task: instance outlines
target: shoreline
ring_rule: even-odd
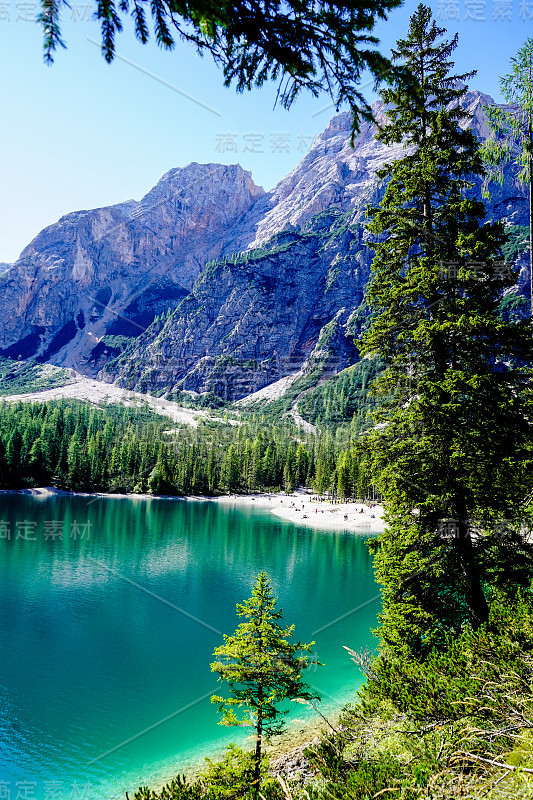
[[[269,757],[270,771],[274,776],[280,774],[286,777],[295,769],[291,763],[295,758],[301,762],[304,749],[316,743],[328,731],[335,730],[342,710],[345,706],[355,700],[357,688],[355,686],[352,698],[330,702],[323,710],[324,719],[316,712],[308,717],[300,717],[287,721],[287,730],[269,742],[264,742],[263,751]],[[221,745],[213,752],[199,754],[184,759],[171,774],[165,770],[149,779],[151,789],[160,792],[177,774],[185,774],[187,781],[192,782],[200,778],[207,766],[206,757],[216,763],[223,759],[225,746]],[[236,737],[235,744],[246,751],[250,750],[251,746]],[[137,787],[127,792],[136,791]]]
[[[311,528],[336,532],[361,534],[378,533],[384,530],[383,509],[382,505],[356,502],[333,503],[310,494],[305,490],[296,490],[292,493],[264,493],[211,496],[168,496],[128,493],[108,493],[70,492],[50,487],[24,489],[0,490],[0,494],[22,494],[44,499],[54,496],[108,498],[138,500],[168,500],[184,502],[215,502],[222,506],[245,509],[254,508],[268,511],[279,518],[297,525]]]
[[[283,493],[275,493],[240,495],[226,495],[215,498],[191,497],[186,499],[193,500],[213,500],[223,505],[244,508],[261,508],[284,520],[300,526],[332,531],[358,533],[378,533],[384,530],[383,509],[382,505],[355,502],[333,503],[324,499],[320,499],[304,490],[300,489],[289,494]]]

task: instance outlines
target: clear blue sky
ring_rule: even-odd
[[[69,49],[58,53],[53,67],[43,65],[40,27],[31,20],[36,10],[35,0],[0,0],[0,28],[2,85],[1,162],[3,192],[0,219],[0,261],[12,261],[41,229],[69,211],[106,205],[132,198],[139,200],[168,169],[194,162],[240,163],[252,172],[255,182],[268,189],[293,168],[333,114],[326,96],[316,99],[305,95],[288,111],[274,107],[275,89],[272,85],[240,95],[222,86],[222,75],[207,57],[199,58],[191,46],[180,42],[173,53],[160,51],[153,42],[141,47],[128,29],[119,38],[116,61],[107,66],[93,41],[99,41],[99,28],[90,18],[93,0],[71,0],[72,9],[64,11],[64,33]],[[508,71],[509,61],[528,36],[533,36],[533,0],[437,0],[431,4],[438,23],[461,36],[455,62],[459,71],[479,70],[471,85],[499,98],[499,76]],[[375,29],[385,53],[405,31],[417,0],[410,0]]]

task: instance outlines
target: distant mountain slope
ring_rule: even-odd
[[[349,114],[337,114],[302,160],[271,192],[265,193],[240,166],[194,165],[169,171],[142,201],[71,214],[41,232],[9,270],[0,276],[0,355],[33,357],[142,391],[165,393],[179,389],[212,390],[231,400],[242,397],[286,376],[309,373],[329,374],[350,365],[357,355],[349,332],[361,310],[363,292],[370,273],[372,253],[366,246],[363,225],[367,205],[378,203],[384,190],[375,170],[404,153],[402,146],[386,147],[374,139],[375,127],[365,123],[351,148]],[[512,169],[507,169],[503,186],[494,186],[487,208],[488,217],[519,225],[527,224],[527,195]],[[463,105],[474,116],[470,124],[480,137],[488,135],[482,107],[492,99],[479,92],[467,92]],[[524,292],[530,276],[520,245],[513,256],[521,268],[517,287]],[[380,103],[374,105],[377,119],[384,119]],[[478,183],[471,192],[480,195]]]
[[[240,166],[190,164],[186,168],[170,170],[140,202],[131,201],[106,208],[72,213],[42,231],[22,253],[19,259],[0,279],[0,345],[3,355],[26,358],[32,356],[66,366],[79,366],[90,372],[90,355],[100,337],[107,334],[135,336],[161,311],[174,307],[188,292],[206,261],[225,253],[235,225],[263,191]]]
[[[353,149],[350,144],[350,119],[348,113],[336,116],[297,168],[270,193],[260,197],[242,221],[241,250],[253,235],[258,250],[249,251],[237,259],[218,261],[205,267],[191,293],[170,316],[139,336],[117,360],[106,364],[99,377],[142,391],[173,392],[180,388],[214,392],[227,399],[240,399],[287,376],[312,373],[319,380],[352,364],[357,356],[351,333],[363,311],[361,305],[372,259],[363,227],[367,206],[379,203],[385,187],[376,177],[375,170],[404,153],[402,147],[386,148],[374,138],[375,126],[364,124]],[[527,220],[526,192],[510,169],[503,186],[493,186],[493,195],[487,206],[488,216],[516,225]],[[487,135],[483,107],[491,98],[478,92],[469,92],[464,104],[473,117],[471,124],[481,138]],[[519,289],[525,289],[529,270],[518,246],[514,256],[520,263]],[[378,118],[383,118],[380,104],[374,106]],[[471,192],[480,195],[479,181]],[[329,343],[325,351],[322,343],[327,339]]]
[[[197,280],[191,293],[170,316],[155,323],[118,358],[103,369],[101,376],[117,380],[120,385],[169,392],[177,390],[212,391],[228,399],[245,396],[287,374],[295,374],[314,356],[326,373],[335,372],[357,355],[349,332],[349,320],[362,301],[370,269],[368,251],[362,246],[360,226],[354,233],[350,227],[351,216],[332,209],[316,217],[300,232],[281,233],[271,239],[267,247],[244,254],[233,260],[218,261],[207,266]]]

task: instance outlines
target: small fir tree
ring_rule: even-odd
[[[211,669],[219,674],[219,680],[227,683],[232,691],[229,699],[214,695],[210,700],[217,705],[223,716],[219,724],[252,726],[255,730],[256,745],[255,752],[254,789],[259,790],[261,774],[261,761],[263,738],[268,739],[284,732],[284,717],[289,712],[279,707],[284,700],[302,700],[310,702],[319,698],[302,679],[302,673],[311,663],[318,664],[306,655],[315,643],[289,642],[293,634],[294,626],[284,628],[278,623],[282,616],[281,610],[277,610],[271,580],[265,571],[258,574],[250,599],[243,604],[237,604],[238,616],[247,618],[237,628],[232,636],[224,636],[224,645],[216,648],[214,654],[216,661],[211,664]],[[236,709],[245,707],[245,716],[237,717]]]

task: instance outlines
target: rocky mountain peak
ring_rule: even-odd
[[[375,172],[405,152],[402,144],[387,147],[375,138],[376,126],[365,122],[351,145],[351,114],[336,113],[296,167],[269,192],[265,192],[240,165],[191,164],[169,170],[141,200],[69,214],[39,234],[10,269],[1,273],[0,346],[4,355],[38,358],[94,375],[122,352],[120,365],[105,371],[105,378],[160,391],[184,387],[202,391],[205,386],[218,387],[232,369],[230,396],[257,389],[303,367],[325,331],[338,353],[351,353],[349,322],[360,305],[372,261],[362,225],[368,205],[379,202],[384,187]],[[510,171],[503,186],[494,187],[488,215],[522,224],[526,213],[525,190]],[[478,135],[487,136],[484,108],[493,99],[482,92],[468,91],[462,102]],[[384,122],[387,111],[379,101],[372,106],[377,119]],[[262,364],[242,382],[243,369]],[[155,360],[159,366],[152,372],[146,362]],[[170,378],[164,371],[173,364]]]
[[[220,210],[229,217],[233,217],[241,211],[244,197],[249,204],[265,193],[263,188],[255,184],[249,171],[244,170],[240,164],[228,165],[213,163],[201,164],[193,162],[183,167],[174,168],[165,173],[155,186],[143,197],[139,204],[141,208],[148,208],[160,202],[178,202],[206,210],[211,206],[216,207],[220,206],[222,200],[226,201]]]
[[[132,200],[109,207],[73,212],[45,229],[25,248],[17,262],[1,276],[4,301],[0,303],[0,346],[5,356],[35,357],[90,371],[90,356],[96,342],[106,335],[130,335],[144,328],[159,311],[174,307],[187,294],[205,263],[228,252],[235,226],[265,192],[240,165],[194,164],[170,170],[139,202]]]

